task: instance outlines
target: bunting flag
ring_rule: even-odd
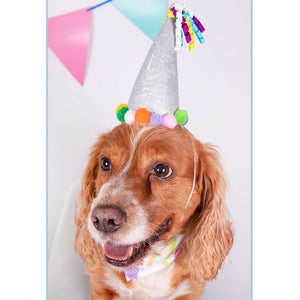
[[[50,48],[81,85],[83,85],[84,81],[88,54],[90,37],[91,27],[92,11],[87,11],[87,8],[75,11],[48,19],[48,44]]]
[[[107,0],[95,6],[78,10],[65,14],[54,17],[48,19],[48,43],[49,47],[80,84],[83,86],[85,77],[87,61],[88,57],[92,15],[93,9],[110,2],[149,37],[154,40],[162,25],[162,20],[164,19],[166,8],[166,0]]]
[[[166,1],[164,0],[113,0],[112,4],[118,9],[132,22],[146,34],[150,39],[154,40],[160,29],[162,25],[162,20],[164,19],[166,11]]]

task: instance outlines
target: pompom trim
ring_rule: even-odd
[[[136,111],[128,109],[128,105],[122,104],[117,107],[116,112],[117,117],[120,122],[129,124],[136,123],[142,126],[147,125],[152,126],[156,125],[160,125],[170,129],[174,129],[177,125],[181,126],[185,126],[188,121],[188,113],[184,110],[177,110],[174,114],[170,114],[160,115],[154,112],[150,112],[145,108],[140,108]],[[130,113],[130,118],[126,118],[126,113]],[[120,119],[120,113],[123,116]],[[124,112],[125,108],[127,109],[125,113]]]

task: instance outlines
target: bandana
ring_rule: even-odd
[[[127,281],[135,279],[144,277],[150,275],[163,269],[170,265],[177,257],[182,251],[183,247],[181,243],[182,235],[178,235],[172,239],[167,245],[159,249],[154,253],[147,256],[141,261],[140,265],[131,268],[125,271],[124,272]]]

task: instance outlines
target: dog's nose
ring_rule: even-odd
[[[126,219],[126,215],[125,212],[115,207],[103,206],[97,205],[93,210],[91,216],[92,221],[96,229],[105,233],[111,233],[116,231],[124,225]]]

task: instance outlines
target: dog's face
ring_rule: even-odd
[[[198,269],[203,279],[213,279],[232,244],[232,235],[229,221],[225,218],[224,207],[225,186],[217,153],[211,146],[200,143],[185,129],[178,126],[172,130],[159,126],[143,126],[122,124],[100,137],[92,149],[87,167],[83,176],[81,198],[78,204],[76,217],[77,231],[75,247],[85,261],[91,260],[95,261],[95,256],[101,254],[109,264],[120,269],[138,264],[142,257],[154,250],[157,244],[166,242],[179,233],[183,235],[192,257],[193,267],[202,264]],[[95,252],[97,247],[101,248],[100,252]],[[186,205],[191,194],[190,202]],[[194,179],[196,183],[193,190]]]
[[[193,142],[189,133],[180,127],[170,130],[160,126],[148,127],[122,125],[117,127],[109,133],[101,137],[98,146],[98,168],[95,180],[95,197],[92,201],[87,221],[90,233],[95,240],[103,245],[106,260],[116,266],[126,266],[131,265],[139,260],[157,240],[168,240],[173,236],[181,232],[185,224],[199,204],[199,197],[193,197],[185,210],[185,206],[192,190],[194,175],[194,157]]]

